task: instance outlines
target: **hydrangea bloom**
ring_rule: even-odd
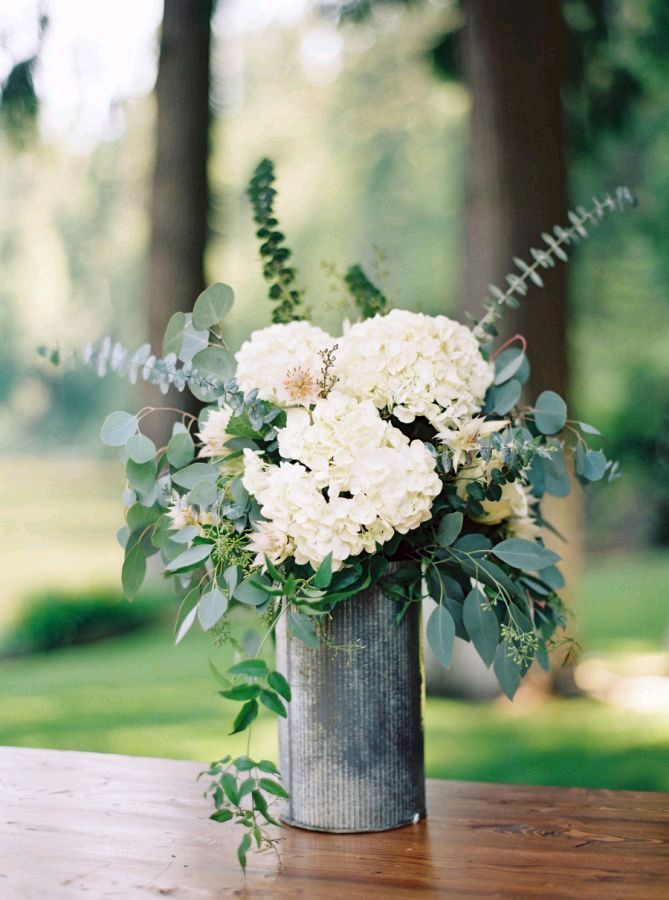
[[[478,343],[470,329],[444,316],[430,316],[404,310],[392,310],[387,316],[378,315],[353,325],[340,341],[336,357],[337,390],[360,399],[370,398],[379,409],[387,408],[401,422],[410,423],[418,416],[425,416],[435,428],[461,418],[470,416],[481,408],[485,394],[493,379],[494,367],[482,357]]]
[[[436,473],[434,457],[421,441],[411,441],[396,428],[382,420],[377,409],[369,402],[360,403],[335,392],[317,402],[311,414],[305,410],[290,411],[286,427],[279,432],[280,454],[294,461],[273,465],[264,464],[251,450],[245,451],[244,486],[257,500],[266,519],[253,542],[260,556],[266,544],[276,549],[278,536],[286,536],[279,553],[292,553],[299,564],[308,562],[317,567],[327,554],[332,552],[334,569],[339,568],[344,560],[363,551],[374,552],[377,545],[389,540],[395,532],[406,533],[430,518],[432,502],[441,490],[441,481]]]
[[[396,447],[408,443],[408,439],[401,431],[382,419],[376,407],[370,400],[360,402],[335,391],[318,401],[311,412],[304,409],[293,409],[288,411],[286,426],[278,432],[279,451],[283,458],[301,462],[313,472],[319,487],[341,490],[349,490],[354,466],[358,458],[381,447]]]
[[[249,340],[243,343],[236,356],[237,366],[236,379],[240,388],[247,393],[257,388],[259,398],[284,406],[299,404],[308,405],[316,401],[318,394],[318,382],[322,365],[318,352],[333,345],[334,339],[323,330],[305,321],[296,321],[284,324],[275,324],[253,332]]]

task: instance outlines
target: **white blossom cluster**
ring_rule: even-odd
[[[444,316],[431,316],[404,310],[393,310],[385,316],[380,315],[352,325],[339,343],[336,358],[337,389],[359,399],[371,399],[379,409],[386,409],[401,422],[409,423],[419,416],[425,417],[437,429],[446,423],[473,415],[481,408],[485,394],[493,379],[494,366],[483,358],[477,341],[469,328]]]
[[[421,441],[410,442],[400,431],[382,420],[375,406],[334,392],[316,403],[311,413],[304,410],[291,411],[286,427],[279,432],[279,448],[282,456],[290,460],[276,465],[265,464],[255,452],[245,451],[244,487],[257,499],[266,522],[259,528],[252,545],[261,563],[265,553],[276,564],[292,554],[298,563],[310,563],[316,567],[331,552],[335,570],[346,559],[363,551],[372,552],[396,533],[406,533],[430,518],[432,502],[442,489],[433,456]]]
[[[309,563],[316,567],[331,552],[335,570],[349,557],[372,551],[398,533],[405,534],[430,518],[432,504],[442,487],[430,445],[409,438],[388,420],[391,415],[404,424],[423,416],[447,444],[451,440],[459,464],[488,429],[483,420],[474,418],[492,381],[494,366],[485,360],[470,329],[445,317],[395,310],[348,327],[343,337],[336,340],[320,329],[304,321],[273,325],[255,332],[237,353],[237,382],[245,393],[257,388],[259,397],[287,409],[287,424],[277,432],[280,464],[269,464],[256,452],[245,450],[243,484],[258,503],[264,520],[255,526],[250,545],[261,565],[266,555],[275,564],[291,556],[300,564]],[[212,414],[202,430],[203,456],[222,457],[225,445],[226,411]],[[517,522],[527,515],[527,497],[504,497],[502,505]],[[322,352],[335,346],[333,370],[325,373]],[[326,376],[337,376],[332,390]]]
[[[281,406],[291,406],[297,404],[309,405],[318,398],[318,380],[322,364],[318,352],[334,345],[334,339],[323,330],[305,321],[296,321],[285,324],[276,324],[255,331],[247,341],[243,343],[235,358],[237,363],[236,380],[242,391],[249,393],[254,389],[258,389],[258,397]]]

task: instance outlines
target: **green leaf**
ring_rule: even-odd
[[[605,454],[600,450],[588,450],[585,454],[579,474],[584,478],[591,482],[595,482],[601,480],[606,472],[607,462]]]
[[[176,636],[175,643],[178,645],[188,632],[195,621],[197,613],[197,603],[184,618],[180,625]]]
[[[233,805],[237,806],[239,802],[239,797],[237,787],[236,778],[231,773],[227,772],[221,776],[221,786],[228,799]]]
[[[474,589],[466,596],[463,608],[463,622],[471,640],[484,663],[489,667],[493,660],[500,636],[499,625],[496,614],[490,607],[486,607],[487,598],[480,590]]]
[[[256,787],[256,779],[253,777],[248,777],[243,781],[239,787],[238,792],[239,800],[243,799],[244,796],[251,793]]]
[[[246,854],[251,845],[251,835],[246,833],[241,840],[237,849],[237,859],[239,860],[239,864],[242,868],[242,872],[246,875]]]
[[[205,560],[209,557],[213,548],[213,544],[209,543],[195,545],[182,553],[170,562],[165,568],[165,572],[176,572],[185,570],[201,564]]]
[[[135,540],[126,553],[122,568],[122,572],[121,576],[123,589],[125,595],[128,600],[132,600],[137,594],[144,580],[146,573],[146,553],[143,540]]]
[[[287,717],[287,712],[283,703],[277,694],[273,691],[262,689],[259,698],[261,703],[273,712],[285,718]]]
[[[252,770],[255,766],[254,761],[249,757],[244,755],[237,758],[233,760],[233,766],[240,772],[244,771],[248,771]]]
[[[194,356],[200,351],[207,347],[209,340],[209,334],[208,330],[201,330],[195,329],[188,315],[186,323],[183,333],[183,338],[178,357],[185,363],[191,362]]]
[[[231,735],[244,731],[254,721],[258,714],[259,709],[257,700],[253,699],[245,703],[240,710],[234,721]]]
[[[124,411],[116,411],[109,414],[104,421],[100,433],[101,440],[108,446],[117,447],[124,446],[129,439],[137,432],[138,426],[138,422],[137,417]]]
[[[493,408],[494,413],[501,416],[507,413],[516,406],[520,398],[522,391],[522,387],[521,382],[515,379],[511,379],[499,387],[495,388]]]
[[[200,375],[211,376],[222,381],[226,381],[233,377],[235,372],[235,363],[234,356],[228,351],[221,347],[208,347],[198,352],[193,358],[192,363],[193,367]]]
[[[269,824],[279,825],[279,823],[273,818],[269,812],[268,802],[259,790],[254,790],[252,793],[253,804],[256,810],[258,810]]]
[[[426,634],[427,641],[435,656],[444,667],[448,668],[450,665],[456,629],[454,619],[446,607],[440,604],[434,609],[427,623]]]
[[[181,469],[189,464],[194,457],[195,451],[194,441],[188,432],[176,432],[170,439],[167,445],[167,459],[170,465],[177,469]]]
[[[277,671],[275,671],[270,673],[268,680],[269,685],[282,697],[287,701],[292,700],[292,693],[289,683],[283,675]]]
[[[268,760],[262,760],[258,763],[257,768],[261,771],[267,773],[279,775],[279,771],[275,764]]]
[[[313,649],[317,649],[320,646],[318,638],[313,624],[308,616],[296,610],[290,609],[288,613],[288,625],[290,633],[303,642],[307,646]]]
[[[177,312],[173,314],[168,323],[164,334],[162,351],[164,356],[174,353],[178,358],[180,355],[184,337],[184,332],[187,322],[186,315],[182,312]]]
[[[156,468],[153,462],[150,461],[140,464],[130,459],[126,462],[126,476],[131,487],[143,494],[151,490],[155,481],[156,475]]]
[[[259,684],[242,684],[219,692],[224,698],[240,702],[256,699],[261,691]]]
[[[220,620],[227,610],[228,606],[228,596],[217,588],[214,587],[203,593],[198,606],[198,617],[204,630],[209,630]]]
[[[260,606],[267,601],[269,594],[257,584],[266,584],[268,588],[271,586],[269,580],[261,576],[256,576],[252,578],[245,578],[236,588],[233,595],[238,601],[246,605],[255,606]]]
[[[551,566],[542,570],[541,577],[543,582],[549,586],[552,590],[557,591],[565,586],[565,580],[562,574],[555,566]]]
[[[281,798],[287,799],[289,796],[288,792],[277,782],[268,778],[260,778],[259,783],[260,787],[268,793],[272,794]]]
[[[595,435],[597,436],[601,436],[601,432],[594,426],[590,425],[589,423],[583,422],[579,422],[578,424],[583,432],[589,434]]]
[[[462,512],[454,512],[444,516],[439,524],[437,536],[438,543],[443,547],[448,547],[453,543],[461,532],[464,518]]]
[[[232,819],[234,814],[231,810],[227,809],[223,809],[217,811],[210,815],[210,819],[217,822],[221,823],[226,822]]]
[[[268,670],[266,663],[260,659],[248,659],[235,664],[227,670],[229,675],[246,675],[254,677],[266,677]]]
[[[234,304],[234,293],[231,287],[222,283],[214,283],[199,295],[193,308],[193,324],[196,329],[208,329],[218,324],[223,320]]]
[[[185,488],[190,489],[194,487],[200,481],[205,480],[216,481],[218,477],[218,472],[217,468],[208,464],[196,462],[182,469],[171,476],[173,483]]]
[[[131,533],[143,530],[148,526],[156,522],[162,516],[162,510],[157,504],[151,507],[147,507],[138,503],[129,508],[126,514],[126,519],[128,527]]]
[[[498,646],[495,653],[493,664],[494,671],[502,690],[508,699],[512,700],[520,684],[521,678],[519,669],[508,654],[509,646],[507,641],[502,641]]]
[[[332,580],[332,552],[330,552],[322,561],[314,578],[313,583],[315,587],[324,589],[328,587]]]
[[[567,418],[567,407],[565,401],[556,393],[552,391],[544,391],[539,395],[534,408],[535,425],[539,432],[546,435],[552,435],[558,433],[564,428]]]
[[[501,542],[492,548],[493,555],[514,568],[531,572],[537,571],[553,565],[561,559],[559,555],[535,542],[516,538],[512,538]]]
[[[143,464],[152,461],[156,453],[156,448],[154,442],[146,436],[139,433],[135,433],[129,438],[125,445],[126,452],[131,460],[138,464]]]
[[[218,491],[216,482],[208,479],[200,479],[188,493],[188,500],[191,504],[202,507],[208,507],[213,505],[216,501],[218,497]]]
[[[522,382],[527,379],[522,377],[524,373],[519,371],[526,366],[527,360],[524,352],[520,348],[511,347],[501,353],[497,359],[495,367],[496,372],[493,384],[498,386],[503,384],[519,373],[518,381]]]

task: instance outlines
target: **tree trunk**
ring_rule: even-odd
[[[213,0],[165,0],[156,88],[157,114],[156,152],[150,211],[151,230],[146,293],[148,316],[148,338],[155,352],[160,353],[165,326],[175,311],[188,311],[205,285],[204,263],[209,202],[208,166],[210,111],[209,107],[211,22]],[[169,404],[184,407],[194,402],[189,393],[175,394]],[[150,401],[153,405],[161,405],[155,392]],[[154,423],[160,431],[166,423]]]
[[[524,0],[465,0],[465,26],[463,30],[463,62],[472,101],[467,180],[465,301],[474,314],[479,316],[490,283],[503,284],[505,275],[512,267],[513,255],[528,259],[529,249],[539,243],[541,233],[566,220],[566,183],[560,91],[566,68],[566,41],[559,0],[528,3]],[[531,348],[532,366],[531,392],[535,394],[547,388],[567,393],[567,286],[565,266],[559,265],[546,273],[544,291],[535,290],[525,299],[520,310],[506,314],[502,324],[506,337],[519,331],[525,335]]]
[[[524,0],[465,0],[465,24],[462,34],[463,63],[472,103],[470,125],[467,182],[465,304],[478,317],[491,283],[503,286],[515,255],[528,260],[530,247],[541,245],[540,234],[565,221],[567,209],[561,90],[566,70],[566,35],[558,0],[528,3]],[[545,289],[532,288],[518,311],[507,311],[501,325],[500,341],[519,332],[527,339],[532,372],[527,399],[534,400],[541,391],[549,389],[568,395],[568,307],[566,267],[558,263],[554,269],[542,271]],[[545,541],[564,557],[563,569],[568,580],[576,580],[580,554],[580,498],[577,487],[566,501],[548,498],[543,507],[547,519],[554,522],[569,541],[566,545],[547,532]]]

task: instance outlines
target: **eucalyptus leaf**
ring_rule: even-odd
[[[186,431],[175,433],[170,439],[167,445],[167,459],[170,465],[177,469],[182,469],[186,466],[193,460],[195,453],[195,446],[191,435]]]
[[[179,358],[183,341],[184,333],[187,322],[186,315],[182,312],[177,312],[172,315],[169,321],[166,328],[163,340],[163,357],[173,352]]]
[[[526,380],[524,368],[528,368],[526,354],[520,349],[515,347],[511,347],[501,353],[496,360],[495,369],[495,377],[493,383],[496,386],[503,384],[515,376],[516,376],[518,381],[522,383]]]
[[[187,321],[183,333],[183,338],[180,350],[177,356],[185,363],[192,362],[195,355],[208,346],[209,338],[209,330],[199,330],[195,328],[187,315],[186,317]]]
[[[231,287],[222,283],[214,283],[199,295],[193,309],[193,324],[196,329],[208,329],[220,323],[231,309],[234,303],[234,293]]]
[[[444,516],[439,524],[437,535],[438,543],[443,547],[448,547],[456,540],[462,529],[464,518],[462,512],[453,512]]]
[[[139,591],[146,575],[146,551],[142,540],[137,540],[127,546],[121,574],[123,591],[128,600],[134,599]]]
[[[512,538],[503,541],[493,547],[491,551],[496,557],[514,568],[525,571],[534,572],[553,565],[560,560],[560,556],[537,542],[516,538]]]
[[[197,613],[197,604],[189,612],[182,621],[177,633],[175,643],[179,644],[183,639],[190,629],[195,621]]]
[[[470,638],[481,658],[488,668],[492,663],[499,640],[500,635],[499,624],[496,614],[490,607],[486,606],[487,598],[480,589],[474,589],[466,596],[463,608],[463,622]]]
[[[108,446],[117,447],[124,446],[129,439],[137,432],[138,426],[138,422],[137,417],[124,411],[116,411],[109,414],[104,421],[100,433],[101,440]]]
[[[501,416],[505,415],[516,406],[521,396],[522,390],[521,384],[517,379],[512,379],[495,388],[493,404],[493,412]]]
[[[234,590],[233,597],[240,602],[246,605],[253,606],[260,606],[268,600],[268,593],[256,584],[252,583],[251,576],[241,582]],[[260,576],[255,576],[252,580],[270,587],[269,580]]]
[[[512,700],[520,684],[521,676],[519,668],[509,655],[509,646],[507,641],[502,641],[498,646],[494,656],[493,665],[494,671],[502,690],[509,700]]]
[[[135,433],[126,441],[125,448],[128,456],[135,464],[146,464],[153,460],[156,453],[156,447],[153,441],[146,436],[139,433]]]
[[[442,665],[446,668],[450,666],[456,630],[454,619],[444,605],[440,604],[433,611],[427,623],[426,630],[426,637],[431,650]]]
[[[205,463],[196,462],[174,473],[171,477],[174,484],[189,489],[193,488],[199,482],[203,480],[210,480],[214,482],[218,479],[218,471],[215,467]]]
[[[209,543],[197,544],[183,552],[169,563],[165,568],[166,572],[177,572],[185,570],[200,564],[209,557],[213,548],[213,544]]]
[[[315,629],[312,622],[308,616],[296,610],[290,609],[288,613],[288,626],[291,633],[308,647],[312,649],[317,649],[320,645]]]
[[[211,629],[221,618],[227,610],[228,606],[228,596],[216,588],[212,588],[203,593],[198,606],[198,617],[202,627],[206,630]]]
[[[567,420],[567,405],[560,395],[552,391],[544,391],[538,396],[534,409],[534,419],[536,427],[541,434],[550,435],[556,434],[564,428]]]

